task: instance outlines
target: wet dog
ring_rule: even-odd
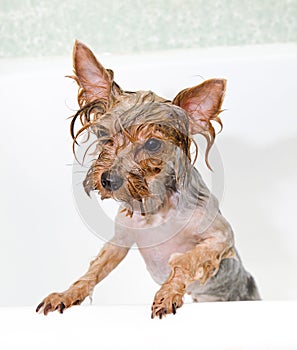
[[[96,284],[104,278],[124,259],[132,245],[137,245],[152,277],[161,286],[153,301],[151,316],[161,318],[167,314],[176,313],[176,309],[182,306],[185,293],[190,293],[194,301],[256,300],[260,298],[254,279],[244,268],[235,247],[232,228],[220,212],[218,201],[206,186],[191,159],[190,146],[194,142],[193,135],[202,134],[208,140],[205,158],[208,165],[208,154],[215,138],[215,131],[212,120],[223,126],[219,117],[227,83],[224,79],[210,79],[196,86],[182,90],[171,102],[150,91],[131,92],[122,90],[114,80],[112,71],[104,68],[97,60],[89,48],[77,40],[73,51],[74,77],[79,87],[78,100],[80,108],[71,121],[71,131],[75,146],[81,134],[95,135],[95,159],[90,166],[83,184],[87,193],[94,191],[100,194],[102,199],[112,198],[122,203],[116,218],[114,236],[103,248],[99,254],[91,263],[88,271],[64,292],[51,294],[40,303],[36,310],[45,313],[56,310],[62,313],[64,309],[79,304],[91,294]],[[75,133],[75,124],[80,120],[82,127]]]

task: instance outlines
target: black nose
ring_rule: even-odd
[[[103,187],[107,190],[111,191],[115,191],[119,189],[122,185],[123,184],[123,180],[121,177],[114,173],[109,171],[105,172],[101,175],[101,183]]]

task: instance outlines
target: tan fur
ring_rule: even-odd
[[[79,305],[87,296],[91,297],[94,287],[103,279],[121,262],[128,252],[128,248],[115,245],[111,243],[107,243],[96,258],[91,261],[90,266],[86,274],[85,274],[70,286],[66,291],[59,293],[52,293],[43,300],[41,304],[37,307],[37,311],[42,308],[45,315],[50,311],[58,310],[62,313],[65,308],[68,308],[74,305]]]
[[[167,281],[163,283],[161,289],[156,293],[152,308],[152,318],[158,315],[161,319],[163,314],[172,313],[174,309],[182,306],[182,299],[189,285],[193,284],[195,281],[199,281],[202,286],[213,276],[217,273],[222,259],[230,258],[234,258],[235,253],[232,247],[226,252],[220,248],[214,249],[206,243],[205,245],[200,245],[183,254],[173,254],[169,260],[169,264],[172,270]]]
[[[210,79],[197,86],[182,90],[172,102],[162,98],[150,91],[125,92],[113,81],[113,72],[104,68],[84,44],[76,41],[74,49],[74,78],[79,86],[78,101],[81,108],[74,116],[71,123],[71,133],[75,146],[80,136],[87,133],[87,142],[91,133],[96,136],[94,153],[97,157],[90,166],[83,184],[86,192],[97,191],[103,198],[112,198],[123,203],[116,218],[114,237],[91,263],[88,271],[65,291],[61,293],[52,293],[39,304],[36,311],[46,313],[57,310],[62,313],[64,309],[81,303],[87,296],[91,296],[95,285],[108,275],[124,258],[133,244],[137,245],[154,280],[162,286],[154,298],[151,316],[161,318],[182,306],[184,293],[192,294],[193,300],[255,300],[260,298],[252,276],[245,270],[234,247],[233,232],[230,225],[220,213],[218,201],[209,191],[197,170],[191,162],[190,148],[193,134],[199,133],[205,136],[208,142],[206,158],[215,138],[215,131],[210,121],[216,121],[223,127],[219,117],[226,87],[226,79]],[[75,133],[75,124],[78,119],[83,126]],[[156,145],[150,149],[149,142]]]

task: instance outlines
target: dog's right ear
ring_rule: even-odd
[[[83,104],[92,102],[99,99],[103,100],[107,104],[109,103],[113,82],[113,75],[111,71],[109,72],[99,63],[94,55],[90,49],[80,41],[76,40],[74,45],[73,52],[73,58],[74,72],[75,76],[70,76],[75,79],[78,84],[80,88],[78,99],[81,108]]]

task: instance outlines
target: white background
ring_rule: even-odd
[[[181,89],[200,83],[202,78],[221,77],[228,79],[226,98],[223,107],[227,110],[221,115],[225,130],[217,137],[216,144],[224,166],[224,193],[221,203],[222,211],[234,229],[238,249],[246,267],[256,278],[263,298],[270,300],[297,299],[297,244],[296,225],[297,193],[296,178],[297,120],[296,103],[297,53],[296,46],[282,46],[274,45],[267,47],[250,47],[242,49],[217,49],[128,56],[97,56],[102,63],[115,71],[115,80],[126,90],[150,89],[164,97],[173,98]],[[38,304],[49,292],[63,290],[87,269],[90,259],[96,255],[103,243],[87,229],[76,210],[73,198],[71,178],[73,157],[67,117],[73,114],[77,107],[75,101],[77,90],[75,84],[64,76],[71,73],[71,58],[46,60],[2,60],[0,68],[1,123],[0,154],[1,158],[0,205],[0,267],[1,271],[0,306],[25,306]],[[94,304],[150,304],[158,287],[151,279],[137,250],[132,250],[118,268],[96,288],[93,299]],[[200,159],[198,164],[211,186],[211,177]]]

